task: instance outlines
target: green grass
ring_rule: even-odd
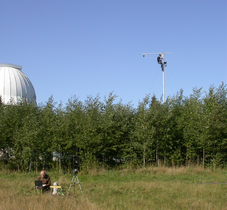
[[[0,198],[3,202],[0,207],[0,209],[57,209],[175,209],[227,209],[227,179],[227,170],[206,170],[199,168],[179,168],[151,167],[147,169],[134,170],[126,169],[109,171],[105,170],[98,171],[92,170],[87,173],[81,171],[78,175],[83,190],[82,194],[78,185],[75,186],[75,193],[73,185],[68,196],[54,196],[47,194],[42,195],[38,194],[34,195],[34,181],[38,175],[34,173],[8,173],[5,171],[0,172]],[[53,184],[56,181],[65,188],[66,194],[69,187],[73,174],[60,174],[56,172],[49,172]]]

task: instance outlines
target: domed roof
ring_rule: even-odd
[[[22,67],[22,66],[15,65],[9,64],[0,64],[0,95],[3,103],[8,105],[11,101],[16,104],[22,100],[20,99],[25,99],[29,101],[29,102],[33,102],[36,103],[36,96],[34,88],[31,82],[27,76],[21,71]]]

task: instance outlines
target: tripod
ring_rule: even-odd
[[[72,184],[74,185],[74,193],[75,191],[75,184],[79,184],[80,189],[81,193],[83,193],[81,185],[79,181],[79,179],[77,175],[77,169],[75,169],[73,170],[74,174],[69,187],[67,194],[68,195],[71,188]]]

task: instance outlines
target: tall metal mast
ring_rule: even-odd
[[[162,61],[162,65],[163,79],[163,105],[165,102],[165,67],[167,66],[167,62],[165,62],[165,54],[173,54],[172,52],[164,53],[166,52],[163,52],[159,53],[141,53],[141,56],[142,54],[144,58],[146,55],[159,54],[161,54]]]

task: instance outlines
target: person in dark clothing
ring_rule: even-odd
[[[162,58],[160,53],[159,56],[157,57],[157,61],[160,65],[162,62]]]
[[[157,56],[157,62],[162,65],[161,66],[162,71],[164,71],[163,58],[162,59],[161,54],[159,54],[158,58]]]
[[[40,174],[40,175],[37,180],[40,181],[42,181],[43,185],[43,189],[44,191],[48,191],[50,189],[51,181],[49,175],[48,176],[44,170],[42,170]]]

